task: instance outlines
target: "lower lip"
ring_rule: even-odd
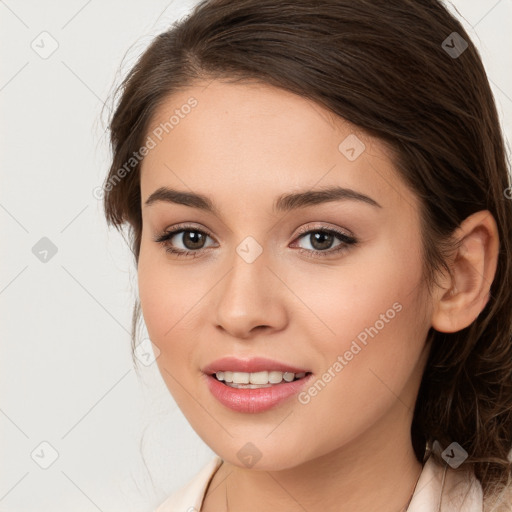
[[[214,376],[206,375],[208,387],[210,391],[220,403],[233,410],[238,412],[249,413],[257,413],[265,411],[275,407],[290,397],[298,393],[303,386],[311,379],[312,373],[302,378],[291,382],[283,382],[267,387],[257,389],[241,388],[236,388],[228,386],[219,381]]]

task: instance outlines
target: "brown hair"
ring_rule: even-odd
[[[489,302],[473,324],[456,333],[428,332],[432,345],[417,399],[411,433],[417,460],[423,461],[425,444],[437,440],[443,448],[456,441],[470,454],[461,467],[473,469],[488,498],[511,480],[512,414],[512,209],[504,191],[511,190],[501,130],[493,97],[479,54],[462,26],[438,0],[215,0],[200,2],[188,17],[175,23],[168,31],[157,36],[115,92],[120,95],[110,126],[113,161],[104,185],[104,205],[107,222],[119,229],[128,222],[133,254],[138,264],[142,228],[139,161],[119,177],[119,171],[143,144],[155,112],[168,97],[200,80],[222,79],[226,81],[253,80],[272,85],[312,100],[385,142],[394,150],[396,169],[421,201],[421,212],[425,281],[433,286],[438,270],[451,272],[445,260],[454,230],[473,212],[488,209],[497,221],[500,240],[498,264]],[[132,343],[140,315],[140,303],[136,301],[133,316]],[[432,456],[443,465],[441,456],[433,451]]]

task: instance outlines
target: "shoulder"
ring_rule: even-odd
[[[158,507],[154,512],[199,512],[207,488],[216,471],[222,463],[222,459],[218,456],[216,456],[200,469],[191,480],[181,487],[171,495],[162,503]]]

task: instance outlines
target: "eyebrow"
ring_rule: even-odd
[[[285,212],[323,203],[344,200],[353,200],[368,204],[375,207],[382,208],[380,204],[370,197],[351,189],[338,186],[334,186],[321,189],[313,190],[307,190],[283,194],[276,199],[273,205],[273,212]],[[145,206],[151,205],[157,202],[163,202],[188,206],[210,212],[220,217],[220,212],[216,206],[210,198],[202,194],[191,192],[180,191],[166,187],[160,187],[151,194],[145,202]]]

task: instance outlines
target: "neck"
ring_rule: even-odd
[[[370,512],[405,512],[422,469],[422,464],[416,460],[410,437],[410,426],[413,412],[397,399],[395,407],[369,429],[351,442],[338,449],[294,467],[276,471],[261,471],[238,467],[224,460],[209,486],[212,491],[207,494],[200,512],[259,512],[278,508],[300,510],[311,512],[329,511],[358,512],[362,510]]]

